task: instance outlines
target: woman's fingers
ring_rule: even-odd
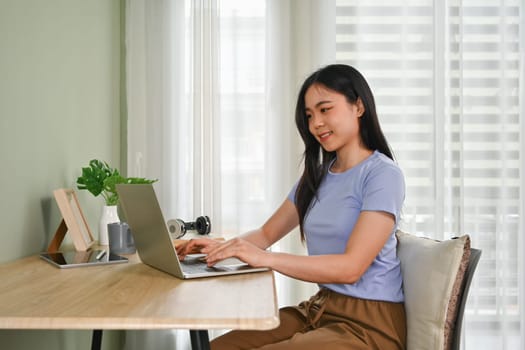
[[[207,254],[207,261],[212,260],[221,260],[232,256],[227,252],[231,251],[231,247],[236,244],[236,241],[240,239],[236,238],[231,240],[230,240],[223,243],[212,246],[203,247],[201,250],[202,253]]]
[[[219,245],[202,249],[203,253],[207,254],[206,261],[209,266],[212,266],[220,261],[231,257],[235,257],[253,266],[256,266],[258,260],[258,256],[263,252],[261,249],[246,241],[240,238],[236,238]]]
[[[200,239],[191,239],[188,241],[177,246],[176,249],[178,256],[182,261],[185,257],[185,256],[189,254],[198,253],[202,252],[203,247],[204,248],[218,243],[216,241],[208,238],[202,238]]]

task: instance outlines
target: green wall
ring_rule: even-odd
[[[104,159],[114,166],[125,164],[121,155],[122,134],[120,126],[123,112],[123,70],[121,50],[124,12],[122,0],[0,0],[0,223],[0,263],[34,254],[45,249],[60,220],[58,209],[52,195],[54,189],[62,187],[74,188],[76,177],[92,158]],[[9,331],[0,331],[0,347],[7,349],[89,349],[90,331]],[[95,198],[84,191],[78,193],[80,202],[92,231],[97,235],[97,220],[103,203],[101,198]],[[121,332],[104,332],[103,349],[119,347]]]

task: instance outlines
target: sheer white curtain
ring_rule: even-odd
[[[129,174],[156,177],[160,179],[156,186],[166,213],[188,220],[203,214],[210,215],[215,230],[235,233],[253,227],[254,222],[264,219],[283,198],[295,177],[295,169],[282,165],[299,162],[291,159],[294,147],[292,109],[289,101],[291,81],[287,53],[280,44],[269,47],[271,35],[285,42],[289,28],[285,28],[284,34],[268,30],[266,0],[246,4],[242,1],[141,1],[129,0],[127,4],[127,34],[128,146]],[[285,24],[277,15],[272,21],[272,28]]]
[[[210,215],[214,231],[231,236],[260,225],[282,201],[299,173],[302,148],[292,120],[296,93],[306,74],[323,64],[339,61],[354,65],[364,73],[375,92],[381,123],[407,179],[407,196],[402,227],[408,231],[440,239],[463,233],[471,234],[473,245],[484,250],[473,284],[465,321],[465,349],[524,349],[523,283],[525,242],[522,237],[524,198],[523,118],[524,112],[524,4],[522,0],[486,1],[391,1],[386,5],[380,0],[266,0],[251,1],[233,0],[127,0],[126,5],[126,27],[128,115],[128,174],[159,178],[156,188],[167,218],[176,217],[191,221],[198,215]],[[187,346],[187,332],[127,332],[127,348]],[[316,286],[278,278],[279,304],[295,303],[310,294]],[[273,249],[296,252],[304,252],[295,233]]]
[[[320,23],[315,15],[321,1],[281,1],[197,0],[161,1],[127,0],[126,5],[126,49],[128,116],[128,173],[132,176],[143,176],[160,179],[155,185],[165,216],[192,220],[199,215],[210,215],[214,232],[231,236],[261,225],[284,199],[299,174],[301,150],[294,124],[295,95],[299,81],[328,56],[308,39],[313,32],[311,22]],[[126,349],[137,349],[145,347],[174,347],[187,348],[187,332],[155,332],[127,332]],[[315,286],[278,277],[278,292],[281,305],[299,300],[311,294]],[[297,235],[293,235],[274,249],[304,251]],[[335,36],[335,24],[331,15],[331,36]],[[329,59],[333,59],[335,46],[332,40]],[[335,10],[334,2],[326,2],[331,13]],[[298,34],[294,27],[305,28],[304,34]],[[301,15],[300,21],[293,18],[298,11]]]

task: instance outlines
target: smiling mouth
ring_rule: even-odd
[[[329,131],[330,132],[326,132],[318,135],[318,138],[321,140],[319,141],[323,141],[333,134],[333,132]]]

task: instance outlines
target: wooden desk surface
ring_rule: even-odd
[[[141,263],[136,255],[131,255],[128,263],[121,264],[60,269],[35,256],[0,265],[0,328],[7,329],[211,329],[270,329],[279,325],[274,277],[272,271],[183,281]]]

